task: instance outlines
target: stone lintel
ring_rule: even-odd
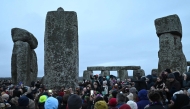
[[[180,35],[178,36],[182,37],[182,28],[180,20],[181,19],[177,16],[179,15],[173,14],[175,15],[171,15],[156,19],[154,22],[155,23],[156,31],[157,36],[161,36],[159,35],[166,33],[171,33],[176,35]]]
[[[112,71],[125,70],[137,70],[142,68],[139,66],[90,66],[92,67],[87,67],[87,70],[96,71],[100,71],[105,70]]]
[[[187,66],[190,66],[190,61],[187,61]]]

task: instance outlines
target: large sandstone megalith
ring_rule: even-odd
[[[44,61],[45,61],[44,68],[45,73],[44,78],[44,85],[45,83],[47,88],[59,88],[62,86],[68,87],[72,87],[74,88],[78,83],[79,69],[79,65],[78,44],[78,29],[77,16],[76,12],[72,11],[65,11],[61,8],[58,8],[57,11],[51,11],[47,13],[46,20],[45,30],[44,47],[44,52],[45,56]]]
[[[11,31],[12,38],[14,43],[12,54],[11,63],[11,72],[13,84],[17,84],[20,82],[24,83],[26,85],[30,85],[31,81],[35,81],[37,78],[38,67],[37,66],[37,59],[36,54],[34,50],[37,46],[38,43],[36,38],[30,33],[27,31],[23,29],[17,28],[13,28]]]
[[[185,56],[183,53],[181,40],[182,36],[182,28],[180,20],[178,16],[176,15],[171,15],[169,16],[168,16],[156,19],[155,22],[156,31],[157,35],[159,38],[159,49],[160,47],[158,54],[159,60],[158,67],[158,71],[159,73],[166,69],[166,68],[170,68],[171,69],[176,70],[176,69],[182,73],[187,72],[187,64]]]

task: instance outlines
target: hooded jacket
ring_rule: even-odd
[[[144,109],[144,107],[150,103],[148,98],[147,95],[147,90],[143,89],[139,91],[138,94],[139,101],[137,103],[138,109]]]

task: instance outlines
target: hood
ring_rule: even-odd
[[[44,104],[45,109],[57,109],[58,107],[58,100],[57,99],[53,97],[49,97],[45,102],[45,106]]]
[[[148,93],[147,90],[143,89],[139,91],[138,94],[138,98],[141,100],[148,100],[147,93]]]

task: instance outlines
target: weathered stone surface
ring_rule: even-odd
[[[190,61],[187,61],[187,66],[190,66]]]
[[[45,64],[44,68],[45,74],[44,79],[45,83],[47,86],[47,88],[60,88],[61,86],[70,87],[70,86],[74,88],[77,84],[78,83],[79,67],[78,45],[78,29],[77,16],[76,12],[70,11],[66,11],[59,9],[57,10],[59,11],[54,11],[48,12],[46,17],[45,36],[44,50],[45,56]]]
[[[162,31],[158,29],[158,26],[161,30],[161,26],[163,28],[162,32],[157,32],[157,34],[159,33],[163,33],[159,35],[159,49],[160,47],[158,54],[159,60],[158,67],[158,71],[159,73],[166,69],[166,68],[175,69],[176,69],[182,73],[186,72],[187,70],[187,64],[185,56],[183,53],[181,39],[182,30],[180,21],[178,16],[176,15],[172,15],[174,16],[163,17],[165,18],[156,19],[155,22],[162,21],[162,19],[171,19],[167,21],[163,20],[165,22],[159,23],[155,23],[155,24],[157,31]],[[166,29],[165,31],[163,30]],[[167,28],[164,28],[165,27]]]
[[[121,81],[123,81],[128,78],[128,71],[126,70],[119,70],[117,73],[117,74]]]
[[[14,43],[13,51],[12,55],[11,64],[11,69],[12,79],[14,84],[19,84],[17,83],[22,82],[26,85],[30,85],[31,80],[30,79],[30,61],[31,61],[30,59],[31,49],[28,43],[26,42],[18,41]]]
[[[152,69],[151,74],[152,75],[159,76],[158,69]]]
[[[13,42],[19,41],[28,42],[31,48],[32,49],[33,49],[37,48],[38,42],[37,40],[32,33],[31,33],[26,30],[18,28],[13,28],[11,31],[12,38]]]
[[[95,66],[91,67],[87,67],[87,70],[98,71],[105,70],[112,71],[125,70],[137,70],[141,68],[140,66]]]
[[[110,71],[108,70],[102,70],[101,72],[101,76],[110,76]]]
[[[90,80],[90,75],[94,74],[93,73],[93,71],[84,70],[83,73],[83,79]]]
[[[180,20],[178,16],[179,15],[173,14],[175,15],[171,15],[164,17],[156,19],[155,22],[156,32],[159,37],[161,34],[168,33],[172,33],[177,35],[181,37],[182,37],[182,28]]]
[[[140,73],[140,76],[145,76],[145,73],[143,69],[138,69],[140,70],[133,70],[133,77],[136,77],[137,73]]]
[[[38,68],[37,61],[37,57],[35,52],[32,48],[31,52],[30,57],[31,55],[30,60],[31,58],[30,65],[30,76],[32,81],[36,81],[37,80]]]

